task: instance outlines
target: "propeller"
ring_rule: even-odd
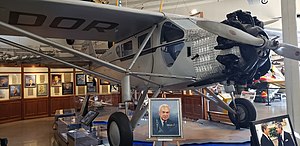
[[[260,46],[264,45],[265,42],[264,39],[255,37],[241,30],[225,24],[217,22],[205,20],[201,21],[197,21],[197,25],[205,30],[220,36],[228,39],[231,40],[238,42],[255,46]]]
[[[274,39],[270,40],[253,36],[252,35],[237,28],[221,23],[212,21],[204,20],[199,20],[201,21],[197,21],[197,25],[205,30],[225,38],[231,40],[242,43],[246,44],[260,47],[272,50],[279,55],[292,59],[300,61],[300,48],[297,47],[289,44],[281,43],[280,43]]]

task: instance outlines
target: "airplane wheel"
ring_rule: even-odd
[[[256,119],[256,110],[254,106],[249,100],[242,98],[236,98],[235,101],[237,108],[237,114],[239,117],[239,123],[237,123],[236,115],[232,113],[228,113],[230,119],[233,124],[235,125],[240,124],[238,125],[242,128],[249,128],[250,124],[250,121],[255,121]],[[230,107],[234,109],[234,105],[232,101],[229,105]]]
[[[133,144],[133,134],[132,130],[128,117],[124,113],[120,112],[115,112],[109,117],[108,124],[108,128],[107,133],[110,146],[132,146]]]

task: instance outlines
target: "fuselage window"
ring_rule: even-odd
[[[170,22],[165,22],[162,28],[160,42],[161,40],[161,44],[163,44],[178,40],[184,37],[184,31],[175,25]],[[168,45],[167,45],[164,47],[162,47],[162,54],[166,64],[169,67],[171,67],[177,58],[184,46],[184,42],[178,42]]]
[[[121,51],[120,46],[117,46],[116,48],[116,52],[119,57],[121,57]]]
[[[145,34],[138,37],[138,47],[140,48],[141,45],[146,37],[148,33]],[[146,44],[144,48],[145,49],[151,48],[151,36],[150,38]]]
[[[132,42],[133,41],[129,41],[121,45],[122,57],[130,55],[133,53]]]

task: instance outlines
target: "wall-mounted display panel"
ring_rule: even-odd
[[[12,85],[21,85],[21,73],[0,73],[0,101],[3,100],[9,100],[10,98],[10,94],[9,90],[10,92],[9,86]],[[1,66],[0,69],[2,68]],[[19,98],[22,96],[18,97]]]
[[[68,72],[58,72],[52,73],[50,74],[51,80],[50,78],[51,84],[51,96],[56,96],[73,95],[74,93],[74,74],[68,71],[73,71],[73,69],[71,70],[68,68],[65,70]],[[60,69],[52,69],[50,70],[59,71],[63,71]]]
[[[24,73],[24,99],[29,98],[46,97],[48,96],[48,77],[48,73]]]

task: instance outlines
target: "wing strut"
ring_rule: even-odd
[[[207,99],[213,102],[222,108],[230,112],[231,113],[235,114],[237,113],[222,100],[215,94],[209,89],[205,87],[204,90],[205,90],[212,96],[207,96],[202,93],[199,91],[195,89],[193,91],[197,93]]]
[[[146,105],[142,106],[143,103],[147,93],[148,93],[148,89],[145,89],[141,97],[139,98],[138,103],[138,104],[133,115],[133,117],[132,117],[130,122],[133,130],[134,130],[137,125],[138,122],[146,112],[148,108],[149,104],[149,103]],[[161,90],[161,88],[158,88],[152,96],[151,98],[157,98],[157,97],[159,94]]]
[[[82,70],[86,72],[94,75],[107,80],[114,82],[119,84],[120,82],[119,80],[109,77],[105,75],[103,75],[97,72],[93,71],[87,69],[70,63],[54,57],[44,54],[33,49],[16,43],[5,39],[0,37],[0,42],[13,46],[26,51],[42,56],[61,63],[78,69]]]
[[[132,62],[129,67],[128,70],[131,70],[132,67],[135,63],[137,59],[141,53],[145,46],[148,41],[152,35],[154,31],[157,26],[158,25],[154,25],[151,30],[150,33],[149,32],[143,41],[139,49],[139,50],[135,55]]]
[[[10,30],[12,30],[16,32],[18,32],[32,39],[45,44],[52,46],[57,48],[68,52],[72,54],[80,56],[100,64],[114,70],[119,72],[121,73],[125,73],[127,72],[126,69],[123,68],[110,63],[89,55],[73,49],[67,47],[49,40],[42,37],[29,32],[16,27],[9,24],[5,23],[1,21],[0,22],[0,26],[1,26]]]

